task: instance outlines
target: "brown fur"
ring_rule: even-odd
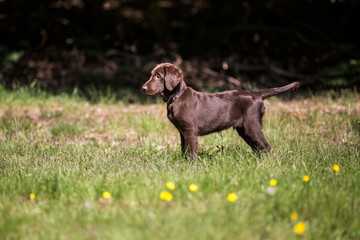
[[[249,92],[240,90],[227,91],[216,93],[208,93],[198,92],[186,86],[181,69],[174,65],[169,63],[158,64],[152,71],[150,79],[143,85],[142,90],[146,95],[160,95],[167,104],[167,114],[168,118],[180,132],[182,152],[188,156],[194,158],[198,150],[198,136],[200,136],[223,130],[232,127],[236,129],[238,133],[251,147],[255,151],[269,152],[271,148],[264,136],[262,130],[262,120],[265,110],[263,99],[283,92],[298,88],[300,85],[297,81],[282,87]],[[179,93],[183,91],[182,95],[178,97]]]

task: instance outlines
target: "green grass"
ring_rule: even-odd
[[[55,137],[64,136],[78,136],[82,134],[82,130],[75,124],[77,123],[62,123],[58,125],[51,128],[50,130],[51,134]]]
[[[250,239],[360,239],[360,153],[359,149],[360,119],[360,97],[357,93],[345,92],[339,95],[333,93],[285,102],[274,97],[265,103],[267,110],[264,119],[264,133],[272,147],[272,152],[268,155],[257,157],[232,129],[200,138],[200,153],[198,159],[191,163],[181,157],[178,132],[166,118],[165,104],[130,105],[119,102],[92,104],[81,98],[66,95],[54,96],[45,93],[19,89],[11,93],[0,87],[0,239]],[[302,221],[306,223],[306,232],[298,237],[293,231],[294,224]],[[173,201],[166,202],[159,199],[159,192],[166,190],[173,194]],[[270,179],[276,179],[275,194],[270,196],[267,192]],[[227,201],[227,195],[234,191],[238,196],[238,200],[232,203]],[[175,190],[167,190],[165,184],[168,180],[176,184]],[[199,186],[199,191],[190,192],[187,187],[193,183]],[[111,199],[104,199],[101,194],[105,191],[111,192]],[[299,216],[297,220],[290,220],[290,214],[295,211]],[[340,165],[340,171],[336,173],[331,169],[334,164]],[[310,182],[302,182],[303,175],[309,175]],[[29,193],[35,193],[36,199],[29,199]]]

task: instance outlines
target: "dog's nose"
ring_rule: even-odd
[[[148,90],[148,87],[144,85],[143,87],[142,85],[142,91],[145,92]]]

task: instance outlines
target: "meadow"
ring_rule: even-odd
[[[303,97],[296,93],[291,93],[295,98],[288,100],[274,97],[265,101],[266,111],[263,122],[265,135],[272,148],[271,154],[256,156],[233,129],[200,138],[199,157],[192,163],[181,156],[178,132],[166,118],[166,106],[162,102],[129,104],[108,96],[100,97],[95,104],[75,94],[51,95],[40,90],[19,88],[9,91],[0,86],[0,239],[219,239],[317,239],[360,239],[360,94],[354,91],[330,92]]]

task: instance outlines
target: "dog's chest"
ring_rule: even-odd
[[[167,116],[169,120],[173,123],[174,123],[175,119],[174,113],[174,109],[172,105],[171,105],[167,107]]]
[[[178,130],[179,129],[181,128],[181,125],[179,121],[179,115],[178,117],[179,111],[179,109],[175,106],[171,105],[167,107],[167,116],[168,118]]]

